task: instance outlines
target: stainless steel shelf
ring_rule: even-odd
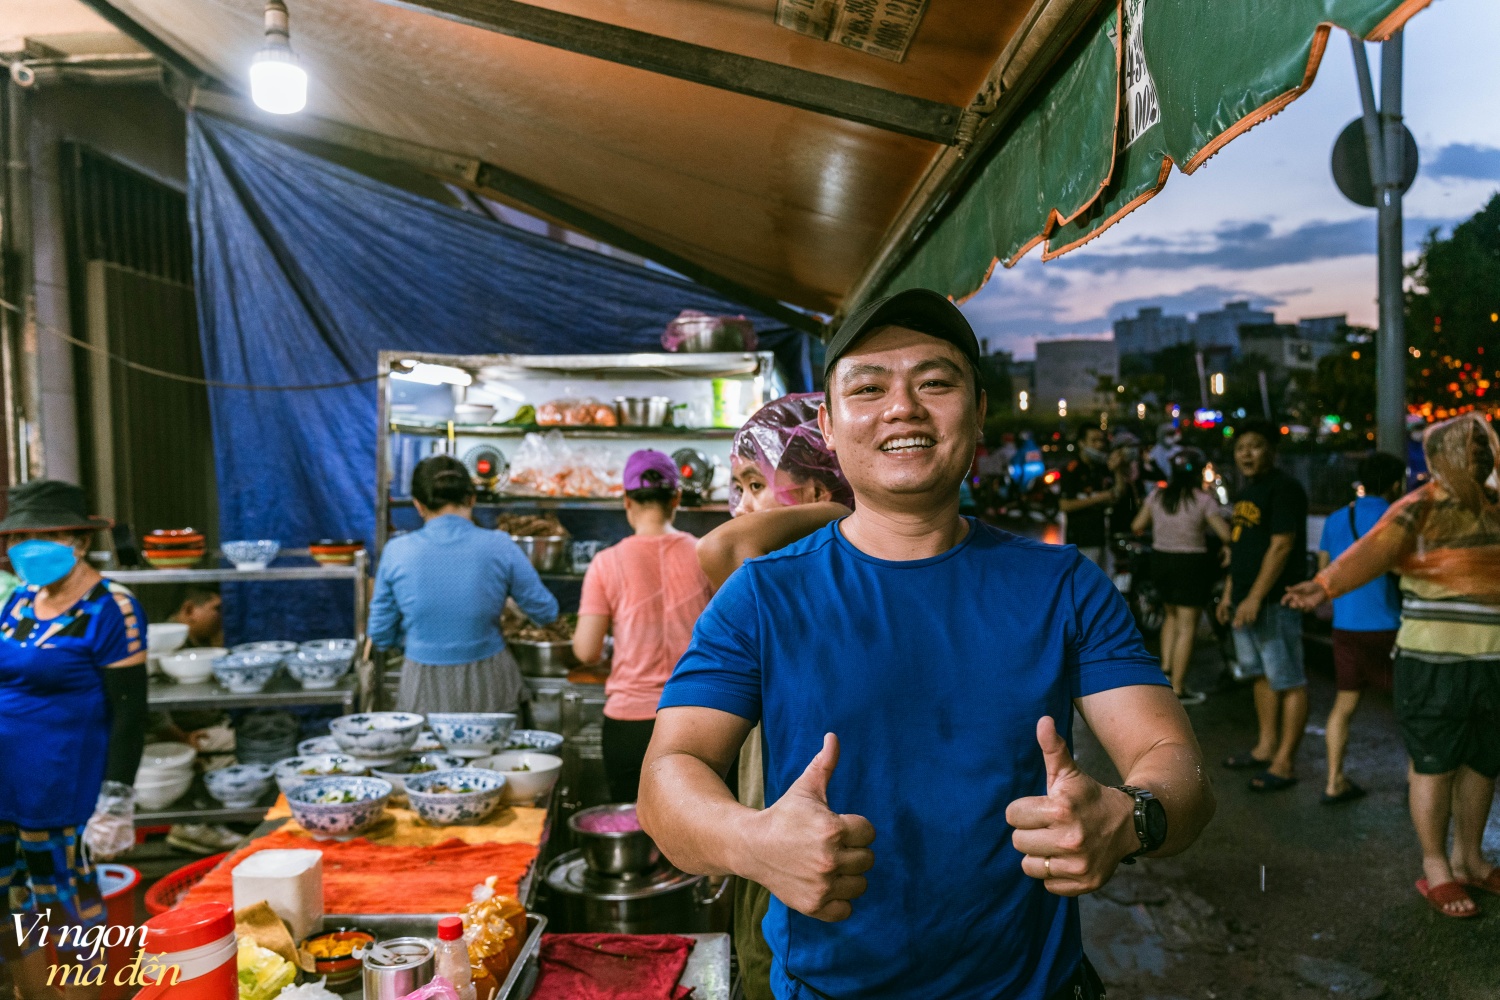
[[[684,439],[729,440],[738,432],[733,428],[638,427],[579,425],[534,425],[463,424],[453,423],[453,434],[469,437],[520,437],[530,433],[543,433],[555,430],[569,437],[609,439],[632,439],[669,437]],[[448,436],[448,423],[423,423],[392,419],[389,429],[394,433],[428,436]]]
[[[193,803],[198,801],[195,790],[163,811],[153,812],[138,812],[135,817],[135,826],[171,825],[184,822],[202,824],[239,823],[259,822],[277,798],[273,793],[261,803],[247,809],[232,809],[221,807],[196,807]]]
[[[272,567],[262,570],[238,570],[232,567],[213,569],[175,569],[107,570],[102,572],[105,577],[123,583],[140,584],[245,581],[354,580],[359,572],[355,566],[300,566]]]
[[[148,686],[148,705],[164,710],[210,708],[231,709],[301,705],[344,705],[352,710],[357,694],[356,682],[351,672],[334,688],[322,690],[306,690],[294,680],[283,675],[274,679],[262,692],[251,694],[232,693],[212,681],[194,684],[178,684],[154,678]]]
[[[480,501],[475,504],[476,509],[493,510],[521,507],[534,507],[547,510],[617,510],[623,512],[622,500],[618,498],[558,498],[517,495],[502,495],[499,499],[492,501]],[[726,503],[679,507],[677,513],[681,515],[699,512],[729,514],[729,508]],[[391,497],[387,505],[392,508],[409,508],[413,506],[412,498]]]

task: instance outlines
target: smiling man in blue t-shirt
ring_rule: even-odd
[[[861,997],[1050,999],[1096,996],[1097,980],[1083,961],[1075,896],[1099,888],[1131,854],[1179,852],[1195,838],[1214,810],[1198,748],[1186,718],[1108,578],[1074,549],[1032,542],[958,515],[959,486],[972,460],[984,416],[976,339],[958,309],[937,293],[914,289],[875,303],[848,320],[829,344],[822,430],[855,493],[856,512],[775,553],[746,563],[716,594],[664,693],[641,787],[641,822],[672,861],[689,872],[740,875],[766,886],[774,897],[762,929],[772,953],[771,988],[778,1000]],[[729,794],[722,777],[756,721],[763,723],[766,810],[745,809]],[[1067,743],[1076,706],[1132,788],[1104,787],[1075,766]]]

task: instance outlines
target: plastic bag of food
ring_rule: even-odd
[[[661,344],[666,351],[673,352],[680,351],[689,340],[696,340],[701,345],[710,345],[716,349],[754,351],[759,346],[753,323],[743,315],[735,316],[713,315],[686,308],[673,320],[669,322],[661,337]],[[740,346],[733,346],[736,333]],[[697,350],[707,350],[708,346],[699,346]]]
[[[95,809],[85,828],[83,839],[91,857],[96,860],[108,860],[126,853],[135,846],[136,836],[134,823],[135,807],[135,792],[133,786],[106,780],[102,785]]]
[[[313,983],[296,984],[285,987],[278,996],[276,1000],[341,1000],[340,995],[326,988],[326,976]]]
[[[398,1000],[460,1000],[459,995],[452,983],[443,976],[436,976],[425,985],[403,996]]]
[[[790,394],[760,407],[736,432],[731,451],[731,484],[729,501],[732,515],[775,506],[791,506],[828,499],[853,508],[853,494],[839,467],[837,457],[827,448],[817,422],[817,410],[823,398],[821,393]],[[746,498],[747,486],[754,495]]]

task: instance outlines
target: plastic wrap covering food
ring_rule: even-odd
[[[469,951],[472,974],[477,996],[484,997],[504,981],[518,955],[527,935],[527,918],[525,909],[515,898],[504,895],[493,895],[469,904],[461,913],[465,928],[464,939]]]
[[[828,449],[818,426],[817,411],[823,397],[820,393],[789,394],[764,405],[741,426],[734,438],[731,459],[732,482],[729,500],[732,514],[744,513],[744,498],[739,478],[741,470],[747,465],[758,465],[779,506],[791,506],[817,499],[827,499],[852,507],[854,503],[853,495],[834,454]]]
[[[1477,414],[1467,414],[1429,427],[1424,438],[1424,452],[1433,480],[1397,501],[1371,530],[1316,578],[1332,596],[1340,596],[1384,572],[1395,571],[1405,578],[1429,582],[1448,594],[1476,599],[1484,603],[1500,604],[1500,503],[1495,488],[1500,471],[1500,443],[1493,428]]]
[[[556,399],[543,404],[535,410],[535,423],[545,426],[617,426],[617,416],[613,406],[595,399]]]
[[[553,514],[525,514],[503,513],[496,518],[495,529],[513,536],[542,537],[565,536],[571,534]]]
[[[704,345],[733,350],[755,351],[758,345],[753,323],[744,316],[717,316],[686,308],[666,326],[661,338],[661,344],[666,351],[675,352],[683,349],[684,345],[693,346],[688,342],[697,342],[699,351],[707,349]],[[732,346],[736,339],[736,334],[739,346]]]
[[[526,434],[512,461],[507,493],[552,497],[617,497],[623,495],[622,471],[623,459],[615,450],[601,444],[569,442],[559,431]]]

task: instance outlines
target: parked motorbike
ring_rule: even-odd
[[[1152,549],[1150,542],[1127,533],[1118,533],[1113,536],[1111,546],[1115,586],[1126,600],[1143,636],[1152,637],[1159,635],[1165,618],[1164,606],[1150,572]]]

